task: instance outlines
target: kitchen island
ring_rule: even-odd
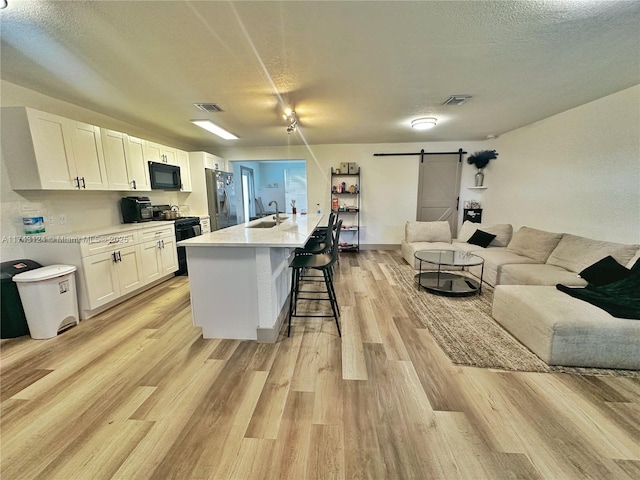
[[[205,234],[179,242],[186,249],[193,323],[202,329],[204,338],[248,339],[264,342],[276,342],[282,322],[288,313],[287,302],[290,286],[289,258],[295,249],[304,245],[322,219],[322,215],[295,215],[283,214],[281,225],[275,225],[272,216]]]

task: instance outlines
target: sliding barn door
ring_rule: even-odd
[[[417,221],[448,221],[451,225],[451,229],[454,239],[457,232],[457,218],[460,182],[462,166],[460,153],[453,154],[427,154],[423,155],[419,171]]]

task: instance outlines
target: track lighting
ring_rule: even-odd
[[[286,127],[287,134],[291,134],[292,132],[296,131],[298,122],[295,111],[291,107],[287,107],[283,115],[283,119],[288,122],[287,129]]]

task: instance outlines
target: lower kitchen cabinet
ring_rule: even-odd
[[[87,290],[87,295],[90,309],[93,310],[142,287],[144,283],[140,245],[136,245],[117,249],[111,252],[100,253],[83,258],[82,263]]]
[[[142,233],[143,241],[141,248],[143,279],[145,283],[152,282],[168,274],[175,272],[178,268],[177,249],[173,227],[161,229],[149,229],[152,231]],[[151,236],[155,238],[145,241],[144,239]]]
[[[64,236],[68,241],[62,243],[52,242],[29,243],[25,245],[25,255],[44,265],[60,264],[71,265],[77,267],[76,278],[80,319],[86,319],[118,303],[155,282],[169,278],[178,268],[176,239],[173,222],[153,222],[145,225],[127,225],[113,231],[87,232],[78,235],[68,234]]]

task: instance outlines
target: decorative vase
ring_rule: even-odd
[[[484,176],[482,169],[478,169],[478,171],[475,175],[475,185],[476,187],[480,187],[483,186]]]

